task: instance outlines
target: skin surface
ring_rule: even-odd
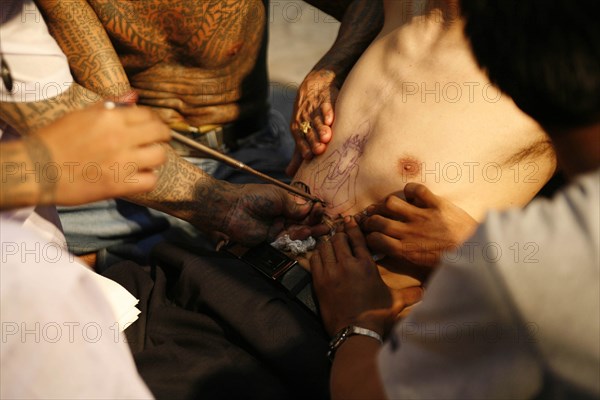
[[[493,87],[475,62],[463,33],[463,22],[457,15],[457,7],[447,7],[445,2],[434,4],[388,1],[384,3],[386,19],[382,31],[363,55],[347,78],[336,103],[336,117],[333,126],[334,135],[324,154],[303,163],[294,179],[307,185],[312,193],[319,193],[328,205],[326,212],[333,220],[340,215],[357,214],[371,204],[381,203],[388,195],[400,192],[408,182],[419,183],[464,210],[475,220],[481,220],[487,210],[525,205],[551,176],[555,168],[555,160],[549,140],[538,124],[521,112],[510,98]],[[379,264],[386,284],[396,288],[420,284],[422,270],[407,262],[387,258]],[[351,164],[357,168],[356,176],[346,182],[317,179],[324,170],[330,172]],[[363,143],[362,154],[344,151],[351,143]],[[337,152],[342,156],[335,166],[330,164],[330,155]],[[407,273],[418,276],[419,280],[408,278]],[[338,201],[341,192],[345,201]]]
[[[94,104],[100,100],[100,97],[95,93],[77,84],[71,84],[69,88],[61,94],[46,100],[31,102],[0,102],[0,119],[6,122],[18,131],[21,135],[26,135],[39,129],[62,117],[70,112],[84,108]]]

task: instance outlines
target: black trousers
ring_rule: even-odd
[[[156,398],[175,399],[179,398],[226,399],[239,398],[258,399],[329,398],[329,364],[326,355],[328,338],[319,320],[266,278],[244,263],[224,253],[195,254],[165,243],[158,246],[154,252],[155,265],[146,268],[130,262],[117,264],[106,271],[105,275],[121,284],[140,299],[141,318],[125,331],[139,371]]]

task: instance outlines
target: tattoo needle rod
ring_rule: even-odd
[[[256,170],[237,160],[220,152],[193,140],[173,130],[171,132],[173,139],[205,154],[216,160],[224,163],[232,167],[249,173],[265,181],[275,185],[304,198],[314,202],[324,203],[321,199],[314,197],[303,191],[295,187],[280,181],[274,178]]]

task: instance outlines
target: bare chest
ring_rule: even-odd
[[[337,101],[333,138],[326,153],[303,165],[296,178],[329,204],[331,214],[355,212],[400,190],[409,182],[418,182],[426,185],[437,194],[445,196],[478,218],[489,207],[501,208],[526,202],[545,181],[552,168],[552,162],[544,159],[535,148],[546,137],[539,128],[489,82],[468,56],[445,61],[443,57],[426,60],[396,51],[385,38],[375,43],[364,53],[347,79]]]
[[[117,1],[109,0],[89,0],[112,40],[125,66],[140,66],[162,62],[169,62],[207,68],[218,68],[232,63],[240,54],[257,52],[263,38],[266,13],[264,2],[260,0],[226,0],[218,1],[198,0],[194,1],[146,0]]]

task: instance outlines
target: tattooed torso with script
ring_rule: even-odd
[[[258,65],[260,51],[265,48],[266,0],[183,1],[158,0],[132,1],[88,0],[108,33],[129,78],[131,85],[139,94],[141,103],[179,114],[195,125],[229,122],[239,117],[247,116],[266,107],[266,71],[264,65]]]

